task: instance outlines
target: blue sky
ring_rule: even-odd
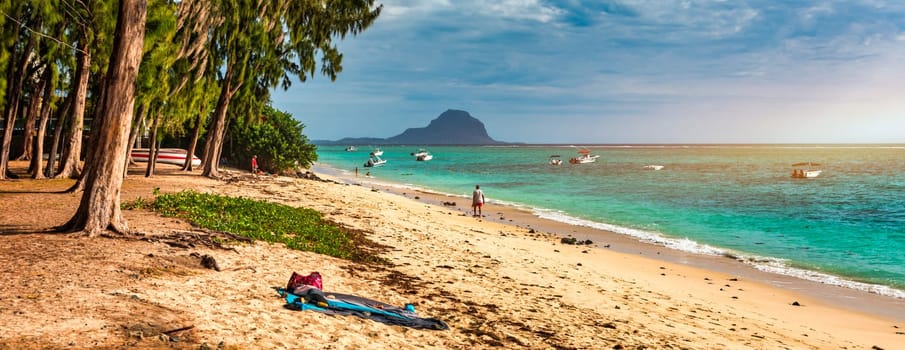
[[[383,1],[383,14],[366,32],[337,43],[343,54],[343,71],[334,83],[322,75],[273,94],[274,105],[304,122],[308,138],[336,140],[345,137],[392,137],[411,127],[423,127],[447,109],[462,109],[484,122],[491,137],[497,140],[536,143],[818,143],[905,142],[905,1],[862,0],[844,1],[698,1],[645,0],[631,1],[449,0]]]

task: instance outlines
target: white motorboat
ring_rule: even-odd
[[[662,165],[647,165],[643,166],[643,169],[648,170],[660,170],[664,168],[664,166]]]
[[[371,153],[371,155],[376,156],[382,156],[384,152],[378,148],[375,148]]]
[[[582,164],[595,162],[601,156],[595,155],[590,154],[590,150],[586,149],[580,149],[578,152],[580,156],[570,158],[569,162],[572,164]]]
[[[793,163],[792,178],[815,178],[819,176],[823,171],[819,168],[821,164],[809,162]]]
[[[357,147],[355,146],[350,146],[346,147],[345,151],[349,152],[353,152],[357,151]]]
[[[383,166],[387,161],[372,153],[369,159],[364,163],[364,167],[376,167]]]
[[[429,152],[424,149],[420,149],[416,152],[411,153],[411,155],[415,157],[417,162],[418,161],[428,161],[432,159],[433,157]]]
[[[185,165],[187,150],[175,148],[161,148],[158,151],[156,162],[161,163],[179,165]],[[148,162],[150,157],[149,154],[149,149],[145,148],[136,148],[131,151],[131,157],[136,162]],[[201,160],[196,156],[192,155],[192,166],[201,166]]]
[[[559,155],[551,155],[549,159],[548,164],[553,165],[561,165],[562,163],[561,156]]]

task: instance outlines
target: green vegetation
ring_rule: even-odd
[[[308,142],[307,138],[303,133],[304,125],[293,118],[291,114],[275,109],[270,106],[265,106],[260,117],[248,120],[238,119],[230,125],[230,129],[227,135],[229,145],[233,145],[230,156],[236,159],[250,159],[254,155],[258,155],[258,162],[260,168],[271,173],[293,172],[300,168],[307,168],[317,160],[316,147]]]
[[[153,202],[140,199],[123,205],[124,209],[149,208],[165,216],[183,218],[198,226],[214,230],[224,231],[249,238],[275,243],[282,243],[292,249],[314,252],[357,262],[372,263],[384,263],[385,260],[371,253],[378,245],[366,240],[361,233],[341,227],[334,223],[324,219],[321,213],[311,209],[295,207],[239,197],[231,197],[188,191],[183,191],[178,193],[166,194],[158,194]]]

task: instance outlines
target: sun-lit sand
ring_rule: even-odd
[[[227,172],[232,181],[214,181],[169,170],[151,179],[131,176],[124,186],[124,200],[150,196],[153,186],[169,192],[189,188],[313,208],[340,223],[370,232],[369,239],[389,247],[385,254],[392,266],[363,266],[332,258],[262,243],[236,246],[234,250],[176,247],[145,241],[75,238],[25,234],[0,236],[1,275],[13,285],[0,288],[0,343],[53,345],[63,347],[89,347],[125,338],[125,344],[172,344],[173,339],[139,337],[134,326],[148,312],[157,315],[157,330],[191,326],[190,330],[168,333],[187,342],[237,348],[330,348],[337,349],[510,348],[609,349],[614,348],[749,349],[904,348],[905,322],[835,307],[828,303],[731,274],[674,263],[612,249],[560,243],[560,238],[510,211],[499,211],[491,205],[484,210],[488,218],[477,219],[465,214],[467,204],[435,205],[412,199],[419,193],[392,193],[376,185],[345,184],[283,177],[253,177],[246,173]],[[319,271],[324,277],[324,290],[361,296],[398,305],[413,303],[421,316],[439,318],[451,327],[446,331],[415,330],[353,317],[339,317],[287,309],[271,287],[283,286],[292,272]],[[80,264],[102,276],[119,276],[92,282],[70,281],[79,312],[56,313],[43,295],[23,296],[22,285],[67,264]],[[19,265],[10,253],[25,254],[23,246],[37,240],[83,245],[93,253],[75,257],[47,255],[43,267]],[[151,237],[194,230],[189,225],[143,212],[125,211],[133,229]],[[202,253],[215,257],[221,268],[219,272],[186,263]],[[26,228],[41,224],[17,217],[6,205],[2,218],[7,225]],[[0,187],[4,203],[26,195]]]

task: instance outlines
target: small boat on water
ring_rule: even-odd
[[[345,151],[349,152],[353,152],[357,151],[357,147],[353,146],[350,146],[346,147]]]
[[[364,163],[364,167],[376,167],[383,166],[387,161],[383,159],[382,159],[377,155],[373,153],[371,153],[370,158]]]
[[[418,161],[428,161],[432,159],[433,157],[429,152],[424,149],[420,149],[417,151],[410,154],[415,157],[417,162]]]
[[[647,165],[643,166],[643,169],[648,170],[660,170],[664,168],[664,166],[662,165]]]
[[[591,151],[587,149],[579,149],[578,152],[579,156],[570,158],[569,162],[572,164],[582,164],[595,162],[601,156],[595,155],[590,154]]]
[[[798,163],[792,164],[793,168],[792,173],[792,178],[815,178],[819,176],[823,171],[819,168],[821,164],[809,162],[802,162]]]
[[[549,159],[548,164],[553,165],[560,165],[562,164],[562,160],[560,155],[551,155]]]
[[[184,165],[186,158],[187,150],[175,148],[162,148],[158,150],[157,158],[157,162],[161,163],[179,165]],[[148,162],[150,157],[149,154],[149,149],[145,148],[139,148],[135,149],[132,149],[131,154],[132,159],[136,162]],[[201,166],[201,160],[196,156],[192,155],[192,166]]]
[[[382,156],[384,152],[378,148],[375,148],[371,153],[371,155],[376,156]]]

